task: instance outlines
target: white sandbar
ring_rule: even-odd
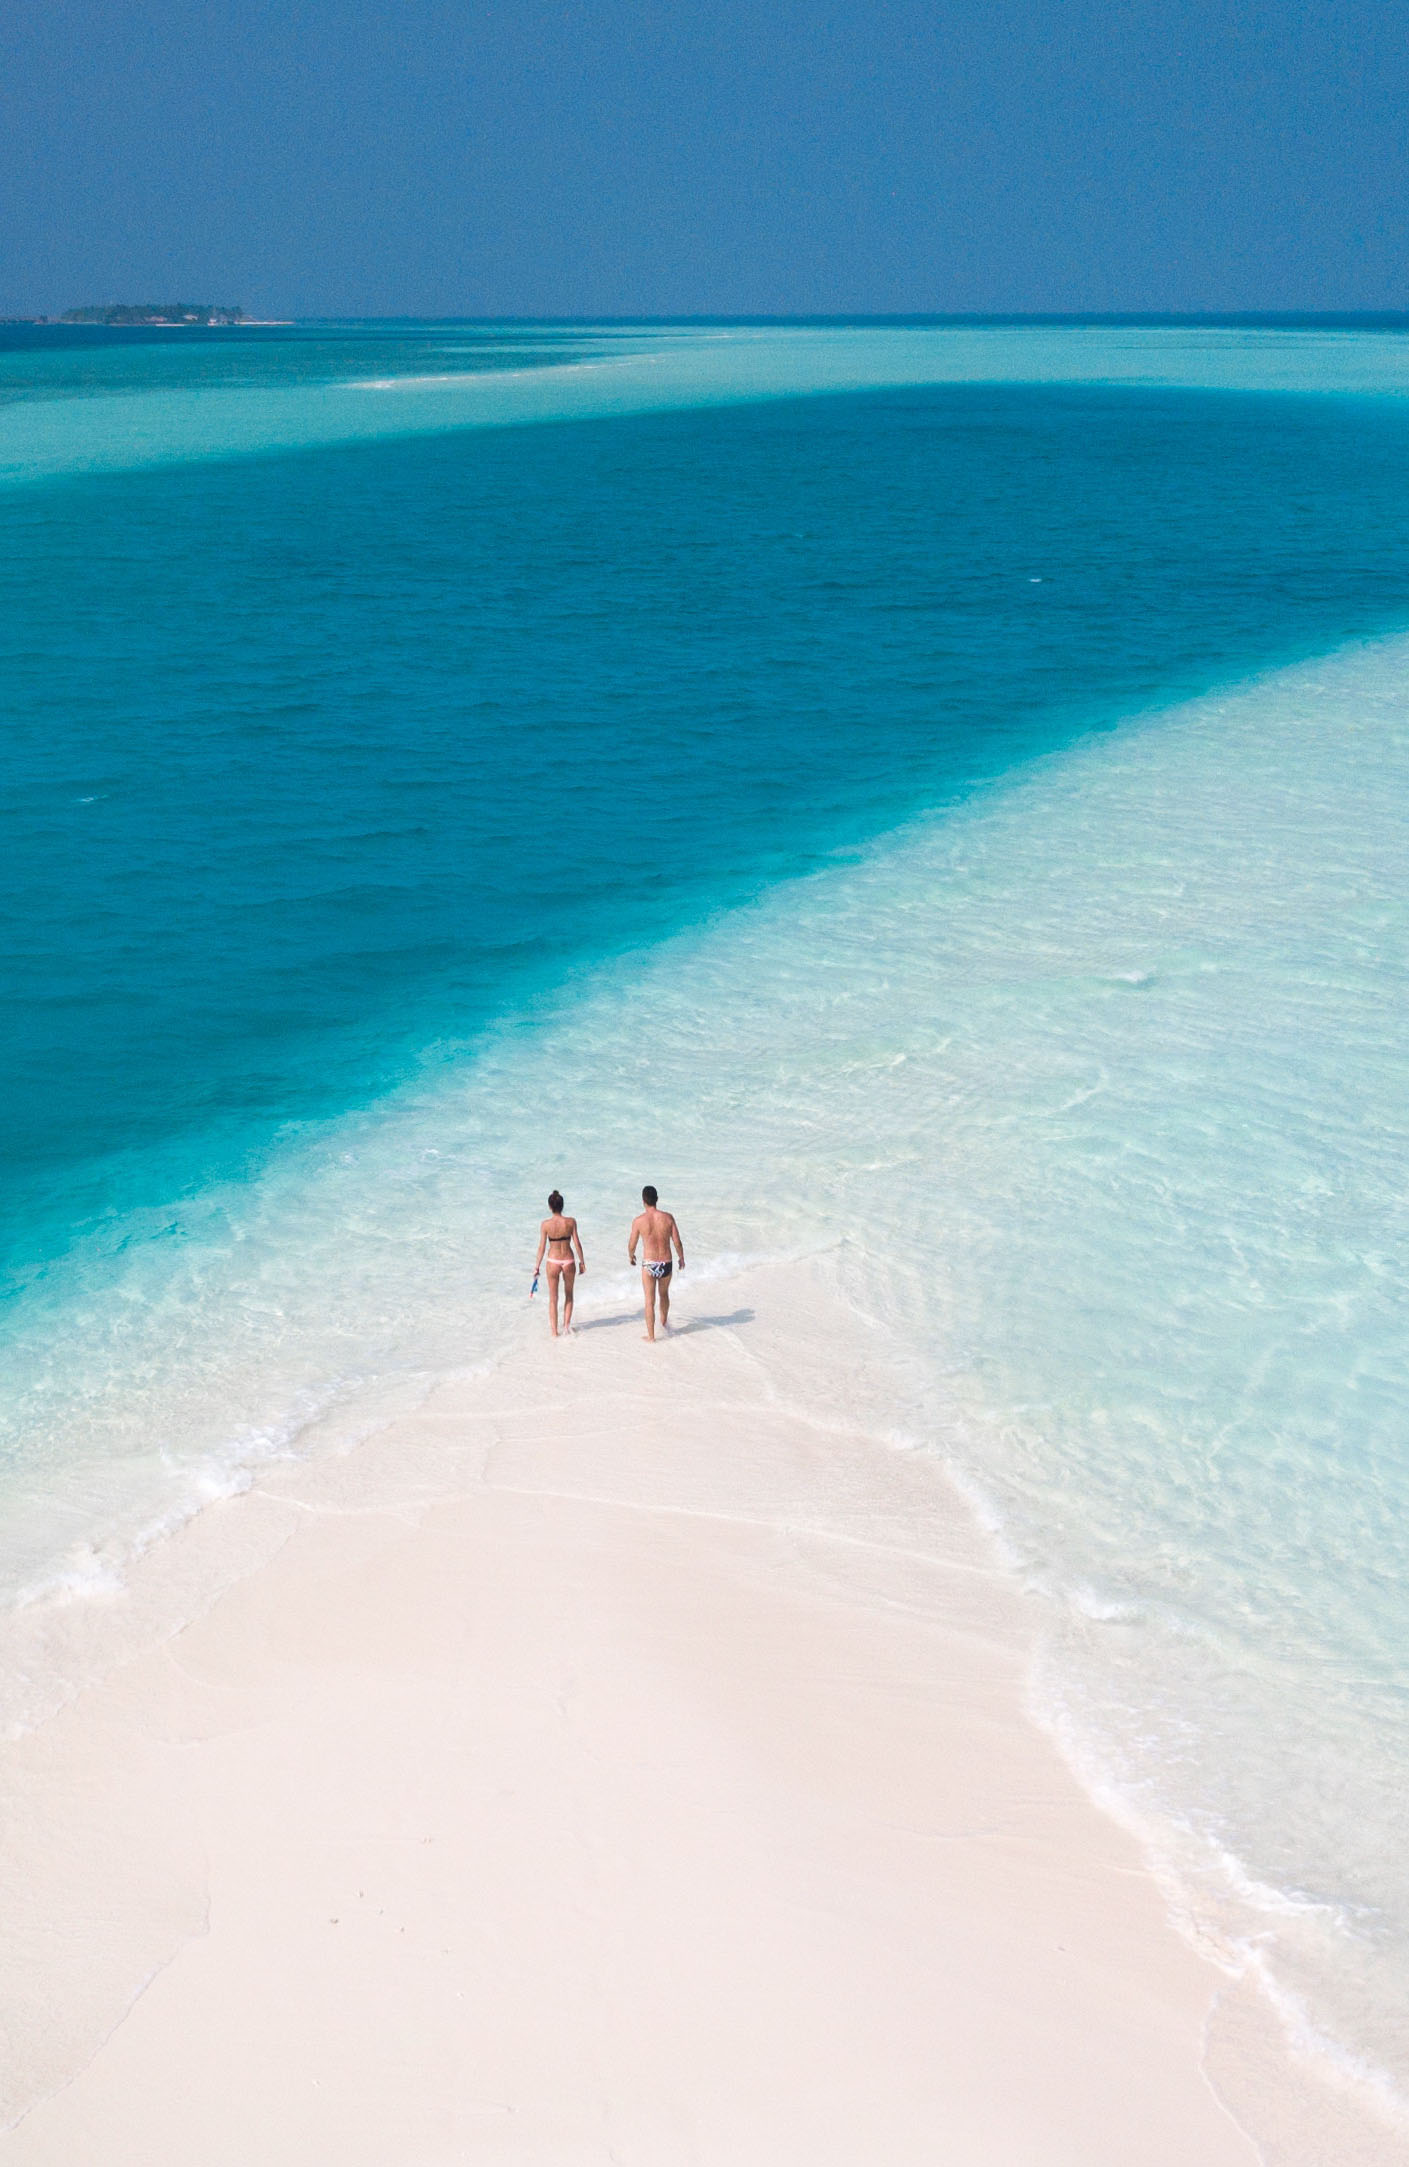
[[[930,1459],[877,1442],[849,1421],[850,1384],[876,1353],[819,1288],[765,1272],[678,1298],[694,1328],[651,1350],[619,1305],[556,1347],[540,1325],[488,1377],[442,1387],[424,1409],[350,1453],[285,1465],[142,1560],[105,1630],[127,1618],[125,1659],[5,1755],[10,1828],[4,1969],[10,2164],[425,2167],[471,2162],[1043,2167],[1251,2167],[1261,2156],[1205,2070],[1210,2015],[1231,1982],[1178,1938],[1131,1841],[1093,1807],[1021,1706],[1032,1621]],[[155,1586],[224,1587],[181,1631],[134,1629]]]

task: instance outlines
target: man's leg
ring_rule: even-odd
[[[660,1324],[663,1330],[668,1330],[670,1295],[671,1275],[666,1275],[659,1283]]]
[[[655,1337],[655,1323],[657,1284],[650,1272],[643,1268],[642,1274],[646,1331],[645,1338],[653,1341]]]

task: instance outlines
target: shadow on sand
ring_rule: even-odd
[[[677,1338],[712,1329],[737,1327],[753,1322],[756,1314],[751,1308],[742,1308],[728,1314],[692,1318],[678,1325],[672,1325],[667,1336]],[[640,1327],[643,1322],[641,1309],[635,1308],[628,1312],[578,1321],[574,1330],[579,1333],[634,1324]]]

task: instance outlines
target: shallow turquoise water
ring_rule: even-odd
[[[1138,1806],[1229,1945],[1253,1947],[1279,1902],[1278,1974],[1340,2043],[1386,2066],[1409,1994],[1409,1895],[1397,1862],[1409,1477],[1397,1399],[1409,1350],[1403,1290],[1404,659],[1409,604],[1409,342],[1376,332],[650,332],[427,326],[0,351],[0,629],[6,708],[0,1153],[7,1189],[2,1583],[13,1592],[120,1568],[121,1540],[208,1495],[343,1394],[484,1353],[522,1292],[511,1237],[543,1189],[542,1151],[593,1210],[649,1147],[715,1250],[758,1245],[743,1187],[787,1204],[802,1246],[849,1229],[844,1285],[932,1368],[914,1433],[950,1455],[1054,1610],[1042,1702],[1092,1776]],[[933,1196],[948,1262],[937,1287],[910,1273],[895,1197]]]

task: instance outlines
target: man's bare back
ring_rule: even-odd
[[[638,1245],[641,1249],[643,1290],[647,1339],[654,1342],[658,1306],[661,1329],[668,1329],[673,1245],[681,1270],[685,1264],[682,1239],[674,1215],[659,1208],[657,1191],[648,1185],[642,1192],[644,1209],[632,1223],[628,1243],[629,1261],[635,1265]]]

